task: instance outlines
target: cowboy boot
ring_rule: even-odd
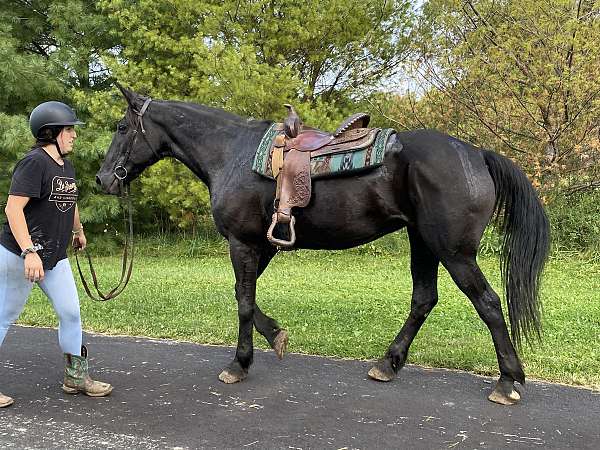
[[[1,393],[0,394],[0,408],[6,407],[12,405],[14,402],[13,398],[12,398]]]
[[[65,362],[64,381],[62,387],[63,391],[70,394],[74,394],[81,392],[89,396],[96,397],[102,397],[110,394],[113,388],[110,384],[93,380],[89,377],[89,370],[87,356],[87,348],[83,345],[81,351],[81,356],[74,355],[65,353]]]

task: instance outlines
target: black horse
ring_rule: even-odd
[[[540,306],[538,292],[540,277],[549,249],[549,224],[543,208],[530,182],[521,170],[507,158],[432,130],[418,130],[398,133],[381,166],[359,176],[314,180],[310,205],[295,212],[297,237],[296,247],[308,249],[344,249],[363,244],[406,226],[410,240],[413,289],[410,314],[386,353],[369,372],[371,379],[391,381],[405,363],[411,342],[438,300],[437,281],[439,263],[443,265],[471,302],[491,333],[499,364],[500,378],[488,399],[503,404],[512,404],[521,400],[513,382],[525,383],[525,376],[513,342],[518,347],[522,338],[540,337]],[[251,171],[257,145],[272,122],[245,119],[221,110],[186,102],[152,100],[120,87],[128,103],[128,109],[119,124],[103,164],[97,175],[97,181],[108,194],[119,194],[120,179],[127,183],[134,179],[147,167],[165,157],[172,157],[182,162],[208,186],[216,229],[229,241],[230,255],[236,279],[235,291],[238,304],[239,334],[235,358],[219,375],[221,382],[232,383],[245,379],[253,359],[253,326],[262,334],[280,358],[286,349],[287,334],[276,321],[262,312],[255,301],[257,279],[278,251],[265,238],[272,217],[275,188],[274,182]],[[475,261],[483,230],[496,217],[504,236],[501,264],[512,337],[511,341],[498,296],[491,287]]]

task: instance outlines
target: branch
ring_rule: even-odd
[[[25,0],[14,0],[18,3],[19,3],[26,8],[31,10],[33,12],[45,18],[46,20],[49,19],[49,16],[43,12],[38,10],[33,6],[32,2]]]
[[[583,192],[591,191],[596,189],[600,189],[600,181],[590,181],[589,183],[581,184],[573,186],[567,189],[566,190],[565,192],[568,196]]]
[[[572,34],[572,40],[571,45],[567,53],[567,59],[568,76],[570,80],[571,74],[571,70],[573,66],[574,48],[574,44],[576,36],[577,30],[576,28]],[[569,121],[569,110],[568,99],[571,93],[569,87],[565,93],[564,106],[564,121],[567,122]],[[582,0],[578,0],[577,13],[576,17],[579,22],[580,19],[581,10],[582,4]],[[570,86],[570,84],[567,85]]]
[[[33,48],[26,49],[28,48],[26,46],[25,49],[35,54],[39,54],[39,55],[44,57],[48,59],[49,55],[44,47],[36,42],[33,41],[29,43],[31,44]]]
[[[422,129],[423,128],[427,128],[425,124],[421,121],[416,111],[415,107],[415,103],[409,91],[408,96],[408,98],[411,106],[411,110],[413,114],[413,116],[419,123]]]
[[[506,145],[513,150],[520,153],[527,154],[527,152],[517,147],[507,139],[496,131],[492,125],[485,120],[481,111],[479,110],[477,101],[473,97],[472,93],[461,84],[459,78],[452,68],[450,68],[451,72],[456,82],[456,86],[463,91],[464,95],[470,100],[471,105],[470,105],[463,101],[459,96],[455,95],[455,99],[473,113],[479,122],[486,127],[489,131]],[[452,67],[451,64],[448,65]]]
[[[516,65],[523,74],[530,79],[534,79],[526,65],[512,52],[508,50],[498,43],[497,40],[498,37],[493,28],[474,6],[471,0],[465,0],[473,12],[484,26],[487,32],[486,34],[489,40],[493,45],[502,50],[508,55],[512,58]]]
[[[389,117],[380,109],[378,105],[376,105],[369,99],[367,99],[368,103],[374,108],[384,117],[390,121],[396,123],[406,130],[410,129],[411,128],[402,123],[396,120]]]

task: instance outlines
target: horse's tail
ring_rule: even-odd
[[[526,175],[509,159],[493,152],[484,151],[484,157],[495,186],[496,198],[494,213],[495,221],[504,235],[500,260],[501,272],[511,329],[511,335],[516,348],[521,347],[522,337],[529,341],[534,337],[540,339],[540,309],[539,290],[541,275],[550,247],[550,239],[549,222],[535,190]]]

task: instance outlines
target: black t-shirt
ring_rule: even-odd
[[[60,165],[42,148],[35,148],[25,155],[23,159],[18,162],[14,170],[9,195],[29,197],[29,201],[25,207],[24,212],[28,228],[33,243],[41,245],[43,249],[38,252],[42,260],[44,269],[49,271],[61,260],[67,257],[66,252],[71,240],[71,232],[73,228],[75,207],[78,195],[75,177],[75,171],[71,163],[67,159],[63,159],[64,165]],[[22,251],[11,232],[7,221],[0,237],[0,244],[13,253],[20,255]]]

